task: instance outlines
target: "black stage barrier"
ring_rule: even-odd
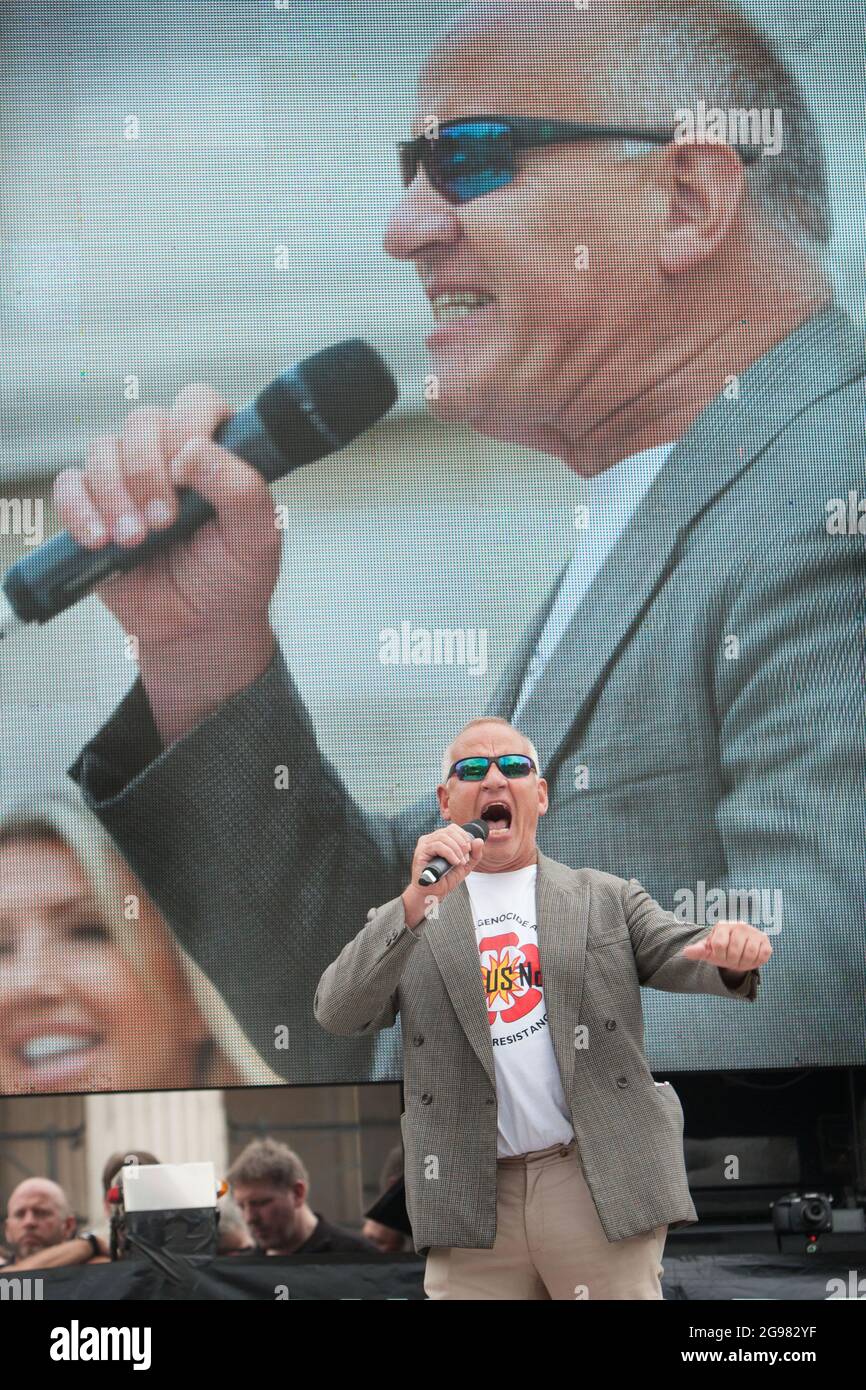
[[[170,1273],[137,1260],[18,1275],[13,1281],[0,1270],[0,1297],[41,1299],[50,1301],[253,1300],[423,1300],[423,1261],[414,1255],[374,1258],[365,1256],[234,1257],[172,1257]],[[866,1261],[861,1250],[805,1255],[750,1253],[664,1256],[663,1296],[670,1301],[793,1300],[866,1299]],[[23,1284],[42,1279],[28,1289]]]

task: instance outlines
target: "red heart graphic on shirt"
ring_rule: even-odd
[[[488,1020],[491,1025],[498,1015],[506,1022],[510,1023],[518,1020],[534,1009],[544,999],[541,989],[542,981],[538,947],[532,943],[522,944],[515,932],[483,938],[478,945],[482,958],[481,971],[488,1002]],[[503,1010],[490,1010],[490,1003],[498,997],[507,1002]],[[485,965],[483,958],[489,952],[490,958]]]

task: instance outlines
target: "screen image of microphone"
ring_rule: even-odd
[[[425,867],[418,879],[419,886],[431,886],[439,882],[454,866],[448,861],[441,857],[436,857]],[[484,841],[489,837],[489,825],[484,820],[476,820],[465,824],[462,828],[475,838]]]
[[[213,436],[216,443],[257,469],[269,483],[286,476],[295,469],[342,449],[383,417],[398,399],[398,388],[386,364],[374,349],[361,340],[350,340],[321,351],[276,379],[254,402],[234,415]],[[0,637],[21,624],[45,622],[86,596],[97,584],[114,572],[129,570],[191,534],[216,514],[210,503],[192,489],[180,489],[178,517],[170,527],[152,534],[138,546],[125,548],[110,544],[94,551],[81,546],[65,530],[17,562],[6,573],[1,587],[11,610],[0,622]]]

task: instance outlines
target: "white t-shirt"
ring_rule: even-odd
[[[472,872],[465,881],[470,896],[487,996],[495,1069],[498,1109],[498,1157],[509,1157],[572,1141],[574,1132],[551,1039],[543,991],[537,941],[536,912],[536,864],[515,871],[500,873]]]
[[[512,718],[518,726],[525,706],[581,601],[677,444],[667,443],[628,457],[585,482],[587,521],[560,585],[524,677]]]

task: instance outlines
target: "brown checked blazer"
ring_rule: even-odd
[[[682,957],[682,948],[710,931],[665,913],[638,882],[585,868],[575,871],[539,853],[536,895],[538,945],[551,1037],[584,1171],[603,1229],[611,1242],[663,1225],[676,1226],[697,1221],[683,1161],[683,1109],[672,1085],[655,1083],[644,1053],[641,987],[756,1000],[760,972],[752,971],[734,992],[726,986],[717,967]],[[496,1236],[497,1110],[493,1050],[469,894],[464,883],[440,903],[438,916],[408,930],[400,897],[369,913],[367,923],[322,975],[315,1000],[316,1018],[330,1032],[346,1037],[390,1027],[399,1014],[403,1040],[405,1111],[402,1117],[407,1205],[418,1252],[434,1246],[492,1248]],[[735,1010],[728,1005],[727,1024],[736,1031]]]

